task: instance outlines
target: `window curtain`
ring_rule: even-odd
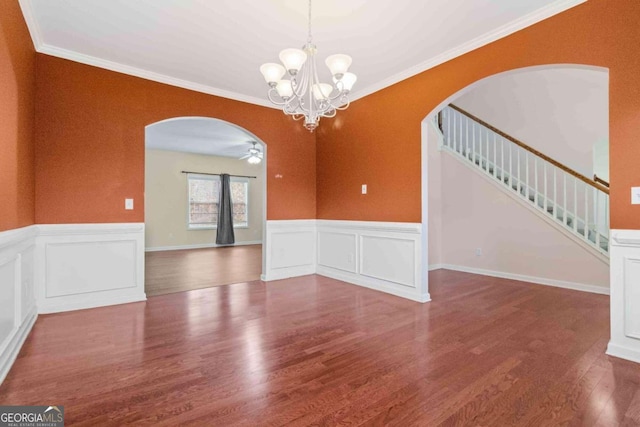
[[[217,228],[216,244],[221,245],[227,245],[234,244],[235,240],[233,224],[233,209],[230,184],[230,174],[220,174],[221,182]]]

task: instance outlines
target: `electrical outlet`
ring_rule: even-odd
[[[367,184],[363,184],[362,186],[362,190],[361,190],[363,195],[367,194]]]
[[[476,256],[482,256],[482,248],[476,248],[476,251],[475,252]]]
[[[634,204],[640,204],[640,187],[632,187],[631,190],[631,203]]]
[[[133,210],[134,208],[134,199],[130,198],[126,198],[128,199],[125,199],[125,210]]]

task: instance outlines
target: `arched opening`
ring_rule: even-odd
[[[562,176],[540,159],[530,160],[535,167],[525,173],[541,190],[529,190],[534,185],[517,180],[515,164],[528,164],[510,162],[516,155],[504,148],[495,148],[484,157],[473,154],[471,138],[479,132],[486,132],[487,137],[496,137],[491,130],[469,127],[462,121],[456,123],[469,137],[469,146],[458,147],[460,157],[467,160],[464,166],[448,154],[440,152],[444,133],[439,131],[436,115],[452,104],[463,106],[464,111],[525,142],[536,150],[592,180],[594,173],[608,182],[608,69],[570,64],[560,64],[522,68],[501,73],[480,80],[449,96],[422,120],[422,215],[424,259],[430,270],[446,268],[608,294],[608,205],[597,199],[599,193],[588,185],[576,179],[576,191],[571,180],[568,193],[563,193]],[[513,194],[500,194],[493,184],[505,182],[514,189]],[[479,164],[493,180],[483,180],[471,166]],[[557,234],[563,227],[550,228],[556,221],[579,237]],[[531,212],[516,204],[532,195]],[[525,228],[529,230],[524,245],[518,246],[518,235]],[[529,221],[530,227],[521,226],[515,221]],[[428,289],[428,275],[424,276],[423,286]],[[607,239],[600,228],[606,222]],[[504,211],[494,216],[490,208]],[[536,209],[544,213],[536,218]],[[534,249],[541,256],[533,258]],[[569,253],[568,247],[578,248]],[[498,133],[497,143],[502,143]]]
[[[176,117],[145,126],[145,241],[146,267],[145,290],[148,296],[258,280],[264,271],[265,255],[262,249],[266,242],[266,174],[267,146],[260,138],[241,127],[220,119],[204,117]],[[231,215],[228,220],[218,221],[218,213],[223,202],[221,177],[223,173],[230,175]],[[226,224],[225,235],[235,235],[234,239],[219,239],[220,224]]]

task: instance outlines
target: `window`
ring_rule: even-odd
[[[188,229],[206,229],[215,228],[217,224],[220,192],[220,178],[215,176],[188,174],[188,194],[189,201],[188,212]],[[233,215],[234,227],[248,227],[248,189],[249,183],[247,178],[239,178],[231,177],[231,192],[233,207]]]

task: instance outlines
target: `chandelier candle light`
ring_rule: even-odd
[[[308,29],[308,38],[306,44],[300,49],[291,48],[282,50],[278,56],[285,66],[275,63],[266,63],[261,66],[260,70],[269,86],[268,97],[270,101],[276,105],[281,106],[285,114],[292,115],[295,120],[304,119],[304,127],[312,132],[317,127],[321,117],[335,117],[337,110],[345,110],[349,105],[348,95],[357,79],[355,74],[347,72],[352,60],[350,56],[342,54],[335,54],[326,58],[325,62],[333,77],[333,85],[326,83],[321,83],[318,77],[315,59],[317,48],[312,42],[311,27],[311,0],[309,0]],[[287,74],[290,79],[282,79]]]

